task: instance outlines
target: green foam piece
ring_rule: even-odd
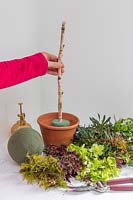
[[[22,128],[18,130],[9,138],[8,145],[8,150],[9,154],[13,160],[20,164],[23,162],[25,162],[27,154],[31,155],[34,154],[40,154],[42,153],[44,149],[44,145],[43,140],[40,134],[35,130],[31,128]]]
[[[70,125],[70,121],[68,120],[62,119],[62,121],[57,120],[59,119],[54,119],[51,123],[52,126],[61,127],[65,127]]]

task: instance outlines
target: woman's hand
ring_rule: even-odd
[[[48,62],[48,74],[57,76],[58,74],[58,69],[61,68],[61,72],[63,75],[64,71],[64,64],[63,63],[59,63],[58,60],[57,56],[46,52],[42,52],[43,56],[45,56]]]

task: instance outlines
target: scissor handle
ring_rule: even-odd
[[[112,185],[108,186],[110,187],[110,190],[115,191],[133,191],[133,185],[123,185],[119,184],[121,185]]]
[[[122,178],[114,179],[107,181],[107,183],[109,186],[112,185],[120,184],[133,183],[133,177],[125,177],[127,178]]]

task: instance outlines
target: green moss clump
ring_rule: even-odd
[[[38,184],[46,189],[50,188],[51,187],[67,187],[66,175],[64,170],[58,165],[58,160],[55,158],[51,156],[40,155],[34,154],[36,155],[27,156],[27,160],[26,162],[21,164],[20,171],[20,172],[27,181],[29,183],[33,183],[37,182]]]

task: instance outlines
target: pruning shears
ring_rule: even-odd
[[[133,191],[133,177],[128,177],[126,178],[119,178],[110,180],[106,182],[100,181],[94,183],[90,181],[91,182],[88,182],[86,186],[69,186],[69,191],[76,192],[93,191],[99,192],[102,193],[112,191]]]

